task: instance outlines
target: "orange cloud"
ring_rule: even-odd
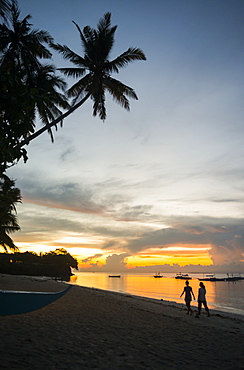
[[[209,254],[209,250],[211,249],[211,245],[190,245],[178,244],[176,245],[172,245],[168,247],[162,248],[156,247],[150,248],[144,251],[132,256],[126,258],[127,266],[130,268],[138,266],[148,266],[168,264],[172,265],[174,264],[178,264],[181,266],[191,264],[212,265],[213,263],[211,258]]]

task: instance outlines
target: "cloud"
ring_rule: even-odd
[[[70,147],[66,149],[61,153],[60,157],[61,161],[62,162],[63,162],[67,161],[74,152],[74,148]]]
[[[121,221],[133,221],[142,220],[146,214],[147,216],[149,212],[152,208],[152,205],[143,205],[131,206],[127,205],[119,209],[117,219]]]
[[[72,182],[55,183],[50,185],[45,185],[44,182],[33,180],[23,181],[23,179],[20,183],[24,190],[23,193],[23,199],[25,203],[30,203],[46,207],[62,209],[78,212],[92,214],[103,214],[105,211],[105,207],[93,201],[94,192],[90,189],[88,187],[84,187],[76,183]]]
[[[149,204],[139,204],[133,205],[133,198],[128,193],[129,184],[124,181],[112,178],[102,182],[96,182],[92,184],[80,184],[77,182],[53,181],[48,181],[38,174],[32,174],[31,178],[20,178],[18,182],[23,191],[23,202],[22,209],[29,205],[34,205],[49,208],[50,210],[49,214],[53,213],[57,209],[55,216],[61,222],[59,214],[63,210],[84,214],[79,218],[81,219],[86,215],[92,215],[104,218],[104,225],[100,224],[99,231],[106,231],[106,219],[110,219],[111,221],[126,222],[140,221],[147,220],[151,213],[153,206]],[[40,221],[38,221],[39,215],[37,210],[31,217],[36,217],[37,226]],[[54,226],[56,223],[55,219],[53,223],[49,222],[47,223]],[[74,223],[74,229],[77,230],[77,223]],[[27,215],[23,214],[21,217],[25,219]],[[92,222],[89,227],[93,229]]]
[[[217,199],[212,199],[212,202],[221,203],[243,203],[244,200],[242,199],[234,198],[236,199],[232,198],[234,199],[227,198],[221,199],[215,198]]]
[[[91,239],[93,235],[102,236],[98,245],[90,244],[104,251],[114,252],[120,254],[126,252],[129,256],[154,247],[162,250],[166,247],[179,244],[189,246],[196,244],[207,245],[211,246],[209,253],[214,264],[224,264],[229,261],[237,263],[243,259],[244,247],[244,219],[222,218],[202,216],[162,216],[154,212],[154,208],[151,204],[131,205],[132,198],[124,193],[120,194],[126,182],[113,179],[94,184],[90,187],[73,182],[66,182],[50,184],[46,187],[38,178],[24,183],[24,202],[20,216],[22,231],[16,235],[16,240],[37,241],[45,240],[51,242],[56,246],[63,243],[56,240],[58,235],[70,235],[85,236]],[[77,241],[77,246],[83,246],[85,243]],[[159,229],[160,224],[165,225],[164,228]],[[35,207],[41,204],[41,208]]]
[[[244,261],[244,243],[243,234],[242,236],[238,235],[238,236],[235,235],[232,240],[228,240],[227,239],[226,244],[223,245],[213,244],[211,249],[210,252],[214,265],[221,265],[243,261]]]
[[[159,230],[143,233],[135,238],[128,240],[127,247],[131,254],[135,254],[149,248],[156,247],[163,250],[166,247],[171,245],[184,244],[190,246],[196,244],[211,245],[211,249],[209,252],[214,264],[225,264],[228,262],[235,262],[239,263],[243,258],[244,254],[244,220],[226,219],[219,219],[207,217],[203,218],[197,217],[192,218],[182,217],[172,218],[166,221],[171,227]]]
[[[104,256],[101,254],[96,254],[94,255],[89,257],[81,260],[82,263],[87,263],[94,259]]]
[[[106,259],[106,264],[102,266],[101,270],[106,271],[116,272],[117,271],[127,271],[126,264],[124,261],[124,259],[128,256],[125,252],[124,254],[115,254],[109,255]]]

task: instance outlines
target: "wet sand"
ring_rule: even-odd
[[[244,317],[211,310],[209,318],[204,312],[199,319],[192,315],[186,315],[186,308],[182,305],[164,301],[154,300],[78,286],[73,286],[69,292],[58,300],[39,310],[20,315],[0,317],[0,370],[30,369],[61,370],[102,369],[106,370],[127,369],[231,369],[244,370]],[[0,289],[8,290],[55,291],[63,290],[67,284],[36,277],[15,276],[0,274]]]

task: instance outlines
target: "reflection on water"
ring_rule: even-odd
[[[185,281],[175,279],[173,274],[164,274],[165,277],[156,280],[151,274],[121,274],[121,278],[109,278],[108,273],[93,273],[75,272],[75,276],[71,276],[70,283],[88,287],[92,287],[112,291],[132,294],[151,298],[160,299],[177,302],[178,303],[184,303],[184,298],[180,298],[180,294],[181,294],[185,285]],[[204,281],[207,292],[207,300],[209,308],[222,310],[223,311],[236,313],[244,315],[244,280],[240,280],[235,282],[218,281],[216,282]],[[199,284],[197,277],[202,277],[198,274],[191,274],[193,279],[189,281],[196,297],[198,292]],[[193,300],[192,305],[197,307],[197,302]]]

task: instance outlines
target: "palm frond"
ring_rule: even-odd
[[[130,110],[130,106],[129,101],[126,97],[132,98],[138,100],[138,98],[134,90],[130,87],[113,78],[107,76],[104,80],[104,84],[107,90],[111,95],[115,101],[127,110]]]
[[[127,51],[123,53],[115,59],[109,62],[107,62],[104,68],[108,73],[114,72],[118,73],[120,68],[127,66],[127,64],[133,61],[140,60],[146,60],[146,57],[142,50],[138,48],[128,48],[128,50]]]
[[[88,61],[84,58],[80,56],[71,50],[68,46],[64,45],[57,44],[51,43],[50,46],[55,50],[62,54],[63,58],[70,61],[76,65],[80,67],[90,68],[89,67],[91,66],[86,62]]]
[[[83,76],[86,72],[86,68],[76,68],[72,67],[70,68],[66,68],[62,67],[64,68],[58,68],[58,70],[60,70],[63,74],[64,72],[64,75],[68,77],[72,77],[77,78]]]
[[[2,230],[0,230],[0,243],[6,252],[8,251],[8,247],[9,248],[14,251],[18,251],[18,247],[14,244],[12,239]]]
[[[105,97],[105,93],[104,88],[101,83],[99,86],[96,86],[96,90],[92,95],[92,100],[94,101],[93,108],[93,116],[99,115],[99,118],[103,120],[107,119],[106,118],[106,114]]]
[[[34,30],[31,31],[30,35],[32,35],[34,39],[38,41],[40,44],[43,43],[49,44],[50,43],[54,41],[53,37],[47,32],[48,31],[34,29]]]
[[[8,21],[7,20],[10,16],[11,5],[11,1],[7,0],[1,0],[0,3],[0,18],[1,16],[4,21]]]
[[[67,91],[67,95],[70,97],[76,97],[76,98],[73,103],[74,103],[79,99],[83,97],[87,92],[90,92],[91,94],[90,88],[91,82],[92,84],[92,79],[93,75],[92,74],[88,74],[78,81]]]
[[[102,18],[101,17],[97,25],[98,32],[102,32],[105,30],[103,29],[108,29],[111,25],[111,14],[112,13],[108,12],[107,13],[106,12]]]
[[[94,31],[96,38],[93,48],[94,48],[94,57],[97,62],[98,65],[102,64],[100,63],[105,63],[108,59],[114,43],[114,35],[117,28],[117,26],[115,26],[111,27],[111,13],[106,13],[99,21],[98,25],[97,26],[97,30]]]
[[[95,38],[94,29],[89,26],[84,27],[83,32],[81,30],[77,23],[74,20],[73,22],[77,28],[80,35],[81,41],[82,41],[82,45],[84,49],[85,54],[87,54],[88,56],[89,52],[90,46],[94,44]]]
[[[124,94],[130,98],[132,98],[136,100],[138,100],[138,98],[133,88],[132,88],[113,78],[109,76],[106,76],[104,79],[104,83],[107,89],[109,90],[113,90],[114,93],[112,94]]]

